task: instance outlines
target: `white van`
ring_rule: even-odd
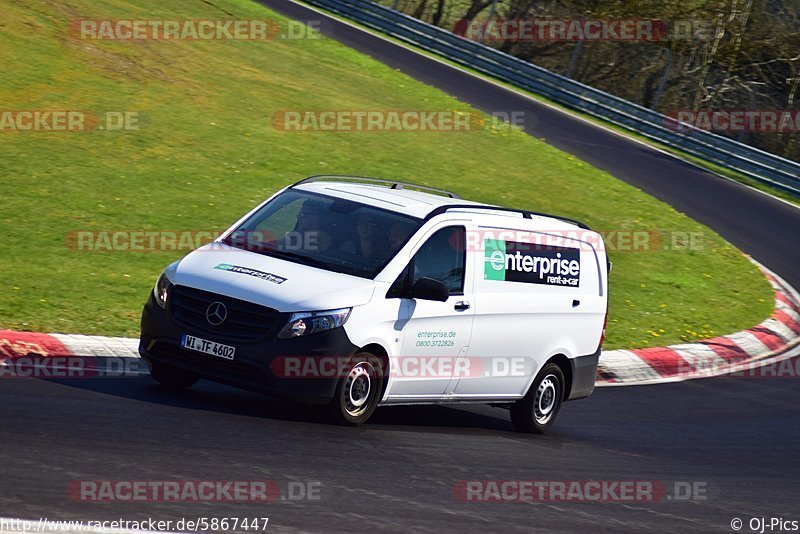
[[[563,401],[587,397],[593,390],[607,312],[607,261],[601,237],[575,220],[467,201],[445,191],[391,181],[347,176],[314,176],[283,189],[236,222],[216,240],[165,268],[143,310],[140,352],[158,383],[185,389],[202,377],[260,392],[325,405],[341,423],[358,424],[366,421],[378,405],[459,403],[483,403],[510,408],[512,422],[523,431],[541,433],[553,424]]]

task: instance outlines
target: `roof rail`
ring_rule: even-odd
[[[380,185],[384,185],[391,189],[401,190],[405,188],[412,189],[443,195],[455,199],[460,199],[461,197],[454,193],[446,190],[427,186],[398,181],[367,177],[343,175],[314,175],[299,181],[289,187],[293,188],[302,184],[328,180],[357,182]]]
[[[498,206],[474,204],[451,204],[437,207],[426,216],[426,221],[438,215],[445,213],[449,210],[454,209],[465,209],[486,210],[501,211],[519,213],[523,215],[523,217],[531,219],[535,216],[553,218],[576,225],[583,229],[590,230],[589,226],[577,220],[561,216],[538,212],[527,210],[509,208]]]

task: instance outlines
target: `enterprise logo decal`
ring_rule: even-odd
[[[485,260],[484,279],[550,285],[578,287],[580,279],[580,253],[578,249],[491,239],[484,239]]]
[[[222,263],[214,267],[214,269],[232,272],[252,276],[264,280],[278,284],[282,284],[287,279],[274,274],[261,271],[245,267]]]

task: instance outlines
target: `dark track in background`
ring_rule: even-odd
[[[631,140],[547,106],[524,96],[412,51],[289,0],[257,0],[260,4],[297,20],[325,20],[321,30],[332,38],[420,81],[435,87],[487,113],[524,112],[527,133],[575,156],[641,189],[712,228],[738,247],[796,286],[800,287],[800,247],[796,244],[800,231],[800,209]]]
[[[800,392],[795,379],[719,378],[661,385],[598,389],[590,399],[567,403],[553,431],[544,437],[515,433],[504,410],[487,407],[396,407],[379,409],[369,424],[356,429],[325,424],[314,409],[281,404],[249,393],[205,382],[186,392],[173,393],[144,378],[47,381],[31,379],[0,380],[0,419],[2,426],[0,516],[59,519],[172,519],[204,517],[270,517],[269,530],[330,532],[371,531],[635,532],[729,532],[734,516],[747,521],[754,516],[800,519],[795,487],[800,474],[796,445],[800,439]],[[524,111],[537,117],[529,132],[656,196],[712,228],[795,285],[800,286],[799,210],[770,198],[348,26],[329,19],[334,38],[485,111]],[[289,481],[321,482],[322,498],[318,501],[254,504],[144,503],[81,503],[67,498],[67,483],[79,479],[144,480],[207,479],[243,480],[274,479],[283,487]],[[708,499],[702,502],[612,503],[478,503],[455,500],[451,488],[461,480],[694,480],[708,485]],[[321,19],[319,14],[286,0],[264,0],[262,4],[297,19]]]

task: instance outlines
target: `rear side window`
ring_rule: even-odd
[[[387,296],[396,297],[406,293],[418,279],[425,277],[430,278],[443,282],[448,289],[451,295],[463,295],[466,259],[465,238],[466,231],[463,226],[443,228],[434,233],[416,253],[409,264],[392,287]]]

